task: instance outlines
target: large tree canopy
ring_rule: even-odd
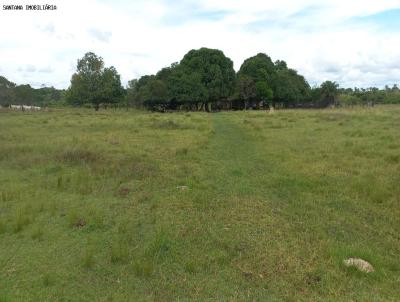
[[[243,92],[243,88],[247,87],[246,90],[252,93],[247,95],[245,102],[249,101],[260,102],[267,102],[271,100],[273,95],[273,85],[276,74],[275,67],[270,57],[262,53],[256,54],[256,56],[246,59],[240,68],[238,75],[237,90],[238,90]],[[239,95],[243,95],[243,93],[239,93]]]
[[[261,53],[244,61],[236,77],[233,67],[233,62],[219,50],[204,48],[189,51],[179,63],[174,63],[169,67],[163,68],[154,76],[144,76],[137,80],[130,81],[128,87],[128,103],[140,105],[154,109],[158,107],[174,109],[181,105],[192,108],[209,110],[209,104],[218,103],[219,108],[230,108],[233,104],[229,102],[234,100],[237,108],[237,102],[242,102],[243,106],[238,106],[244,108],[252,107],[258,108],[263,104],[278,102],[285,104],[293,104],[307,100],[310,96],[310,88],[304,77],[298,75],[296,71],[288,68],[286,62],[277,60],[274,64],[269,56]]]
[[[240,96],[244,98],[245,103],[249,101],[256,102],[262,102],[267,103],[271,102],[275,103],[279,102],[285,105],[289,105],[305,101],[310,98],[310,87],[306,80],[293,69],[288,68],[285,61],[277,61],[273,63],[270,57],[264,53],[260,53],[255,56],[245,60],[238,73],[237,90]],[[243,93],[244,87],[250,94]]]
[[[204,102],[209,99],[207,88],[203,85],[202,80],[200,73],[194,72],[189,73],[185,72],[181,66],[176,66],[171,73],[167,80],[166,79],[167,83],[169,92],[169,97],[172,103],[182,105],[182,104],[195,105],[199,103]]]
[[[201,49],[189,51],[180,62],[180,66],[184,74],[189,75],[199,81],[206,98],[202,102],[213,103],[222,100],[226,100],[233,92],[235,80],[235,73],[232,60],[226,57],[222,51],[214,49],[202,48]]]
[[[282,61],[277,62],[277,67],[276,76],[274,84],[274,102],[284,103],[287,105],[292,106],[310,100],[311,92],[310,87],[306,80],[293,69],[287,69],[286,64],[282,64]]]
[[[124,90],[121,85],[120,77],[115,68],[114,67],[104,68],[104,60],[91,52],[87,52],[83,58],[78,60],[76,73],[71,77],[71,84],[67,92],[67,98],[70,103],[74,105],[81,105],[87,103],[92,104],[97,111],[101,103],[109,104],[118,102],[122,98]]]
[[[228,99],[232,93],[234,88],[235,72],[233,68],[233,62],[224,55],[222,51],[212,49],[202,48],[198,50],[193,50],[186,54],[180,63],[174,63],[169,67],[163,68],[154,76],[144,76],[137,80],[128,82],[128,102],[154,109],[167,107],[171,109],[175,109],[182,104],[197,109],[202,108],[208,110],[209,104]]]
[[[255,56],[249,58],[244,61],[239,70],[238,75],[246,75],[252,78],[256,82],[266,82],[271,88],[272,86],[275,74],[275,68],[274,64],[269,56],[262,53],[260,53]]]

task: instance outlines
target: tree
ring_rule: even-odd
[[[117,72],[115,68],[113,66],[104,69],[101,79],[100,103],[113,104],[120,102],[125,92],[121,84],[120,76]]]
[[[337,101],[338,90],[339,86],[336,82],[329,81],[325,81],[325,82],[321,84],[321,95],[323,99],[324,102],[330,104],[337,105],[336,101]]]
[[[168,102],[167,87],[165,83],[161,80],[159,80],[154,77],[148,81],[146,85],[141,88],[141,93],[144,98],[144,104],[148,107],[154,109],[152,110],[157,109],[157,108],[160,104],[164,104],[164,105]],[[159,108],[162,110],[165,108]]]
[[[310,99],[311,93],[311,89],[309,85],[303,76],[299,75],[295,70],[287,68],[285,64],[280,63],[280,66],[277,68],[275,81],[274,86],[274,102],[283,103],[288,106],[295,106],[306,101]]]
[[[257,54],[257,55],[247,59],[244,62],[241,66],[237,76],[238,78],[237,85],[242,87],[237,87],[238,91],[243,90],[244,86],[252,85],[254,87],[250,89],[252,90],[254,89],[255,95],[251,99],[247,98],[242,100],[245,102],[245,108],[247,108],[248,101],[255,102],[257,107],[260,102],[265,103],[271,100],[274,93],[273,90],[273,85],[276,74],[275,66],[270,57],[262,53]]]
[[[239,70],[238,75],[246,75],[252,78],[256,82],[264,82],[272,88],[273,81],[275,76],[275,68],[274,64],[269,56],[263,53],[260,53],[255,56],[249,58],[244,61]]]
[[[338,97],[340,103],[346,106],[351,106],[360,105],[362,102],[361,98],[358,97],[354,95],[346,94],[340,94]]]
[[[119,75],[114,67],[104,68],[104,60],[91,52],[87,52],[83,58],[78,60],[76,73],[71,77],[71,84],[67,92],[67,98],[70,103],[74,105],[81,105],[87,103],[92,104],[97,111],[101,103],[111,104],[120,100],[124,94]]]
[[[156,76],[152,75],[150,76],[142,76],[139,80],[135,79],[128,82],[127,97],[129,103],[138,108],[143,107],[154,110],[164,110],[168,103],[168,92],[167,87],[165,82],[156,78]]]
[[[200,74],[196,72],[189,73],[185,73],[182,68],[177,67],[171,74],[167,81],[169,98],[172,109],[176,109],[177,106],[181,105],[185,105],[191,109],[198,110],[199,108],[198,104],[202,103],[209,99],[208,92],[206,88],[202,82],[202,78]]]
[[[10,81],[4,77],[0,75],[0,105],[8,105],[13,103],[15,99],[15,93],[14,89],[16,86],[16,84]]]
[[[37,101],[36,104],[40,106],[46,106],[50,104],[55,104],[59,102],[61,102],[63,91],[57,89],[53,87],[47,87],[43,85],[42,86],[41,88],[35,90],[36,97]]]
[[[256,90],[257,98],[260,102],[264,103],[268,103],[268,101],[272,100],[273,95],[273,91],[271,87],[265,82],[260,81],[256,83]],[[259,106],[259,102],[257,105],[257,109]]]
[[[257,89],[256,85],[254,81],[250,76],[246,75],[240,75],[237,80],[236,89],[236,97],[244,101],[244,109],[247,109],[249,102],[253,101],[257,96]]]
[[[180,68],[182,68],[181,72],[193,78],[198,78],[199,82],[193,88],[197,87],[199,83],[202,87],[202,94],[206,97],[203,101],[204,108],[209,112],[209,105],[222,100],[227,100],[232,93],[234,88],[235,74],[232,60],[226,57],[222,51],[216,49],[203,48],[189,51],[180,62]]]
[[[126,103],[128,107],[130,106],[138,108],[140,108],[142,104],[139,104],[137,98],[138,85],[138,81],[137,79],[133,79],[133,80],[128,81],[128,85],[126,91]]]
[[[15,100],[13,101],[17,104],[21,104],[30,105],[37,104],[38,100],[36,96],[35,91],[29,84],[25,84],[27,85],[19,85],[14,88]]]

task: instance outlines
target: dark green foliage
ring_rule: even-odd
[[[222,53],[224,52],[214,49],[202,48],[198,50],[192,50],[184,56],[180,64],[181,64],[184,72],[188,74],[198,73],[198,76],[201,84],[207,92],[207,99],[203,100],[206,102],[211,102],[211,103],[226,99],[232,94],[234,86],[235,74],[233,67],[233,62]]]
[[[124,94],[124,91],[121,85],[120,76],[114,67],[104,68],[104,60],[93,53],[89,52],[82,59],[78,60],[77,67],[77,72],[71,77],[71,85],[67,91],[67,99],[70,104],[75,105],[92,104],[97,111],[101,103],[107,105],[119,102],[121,101]]]
[[[248,105],[259,108],[260,102],[262,104],[272,100],[273,94],[273,86],[276,76],[275,66],[270,57],[265,54],[259,53],[256,56],[246,59],[242,65],[238,73],[237,90],[239,92],[239,96],[244,97],[242,100],[244,103],[244,108],[247,109]]]
[[[283,68],[283,66],[287,66],[280,61],[276,64],[279,64],[277,69],[274,87],[274,102],[284,103],[288,106],[295,106],[305,102],[310,101],[310,87],[304,77],[300,75],[294,69]]]
[[[339,85],[335,82],[329,81],[325,81],[325,82],[321,84],[321,93],[322,101],[323,101],[327,104],[332,104],[336,105],[338,92]]]
[[[196,72],[188,73],[184,71],[184,68],[180,67],[176,67],[168,79],[169,96],[172,103],[177,105],[184,104],[192,105],[196,106],[196,104],[200,103],[208,99],[208,92],[206,88],[201,81],[201,75]]]
[[[0,75],[0,105],[7,105],[11,104],[14,101],[15,97],[15,90],[16,84],[12,82],[11,82],[4,77]]]
[[[260,52],[256,56],[246,59],[240,68],[238,75],[246,75],[252,78],[256,82],[266,82],[271,88],[276,74],[276,72],[274,64],[269,56]]]
[[[237,78],[236,93],[236,97],[244,102],[245,108],[246,109],[249,103],[250,102],[256,99],[257,95],[257,91],[256,84],[252,78],[250,76],[246,75],[239,75],[238,80]]]
[[[209,110],[210,105],[222,101],[226,101],[233,92],[234,86],[235,73],[233,67],[233,62],[228,58],[219,50],[204,48],[197,50],[193,50],[186,54],[180,63],[174,63],[170,67],[164,68],[155,75],[142,77],[138,80],[134,80],[130,81],[127,93],[128,97],[128,103],[133,104],[139,107],[143,106],[150,109],[155,110],[176,109],[182,105],[188,109],[200,109]]]
[[[12,105],[10,104],[20,105],[24,104],[25,105],[46,106],[58,103],[62,100],[63,90],[59,90],[52,87],[46,87],[42,85],[42,87],[38,89],[34,89],[29,85],[17,85],[4,77],[0,75],[0,105],[5,106]]]
[[[292,106],[310,100],[310,87],[306,80],[294,70],[288,68],[285,61],[277,61],[273,63],[270,57],[261,53],[244,61],[238,73],[237,90],[236,96],[244,102],[244,108],[248,107],[249,101],[251,107],[259,108],[260,105],[266,105],[270,103],[274,104],[278,103],[285,107]]]

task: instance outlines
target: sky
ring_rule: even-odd
[[[221,49],[234,63],[234,67],[237,71],[245,59],[261,52],[269,55],[274,60],[283,60],[307,79],[311,86],[318,85],[326,80],[336,81],[343,87],[382,87],[400,82],[400,0],[262,0],[65,0],[48,0],[42,3],[36,0],[34,4],[54,4],[58,8],[54,11],[17,11],[3,10],[3,5],[32,4],[31,0],[0,0],[0,74],[18,84],[29,84],[36,88],[44,85],[65,88],[69,86],[71,75],[75,72],[77,60],[90,50],[103,58],[106,66],[116,66],[124,85],[130,80],[148,74],[152,74],[174,62],[179,62],[189,50],[204,47]]]

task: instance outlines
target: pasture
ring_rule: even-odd
[[[152,113],[136,111],[67,109],[36,112],[14,112],[0,109],[0,301],[369,301],[400,301],[400,106],[382,106],[373,108],[275,111],[273,115],[262,111],[208,113]],[[362,257],[374,266],[376,272],[365,274],[343,266],[343,260],[350,257]]]

